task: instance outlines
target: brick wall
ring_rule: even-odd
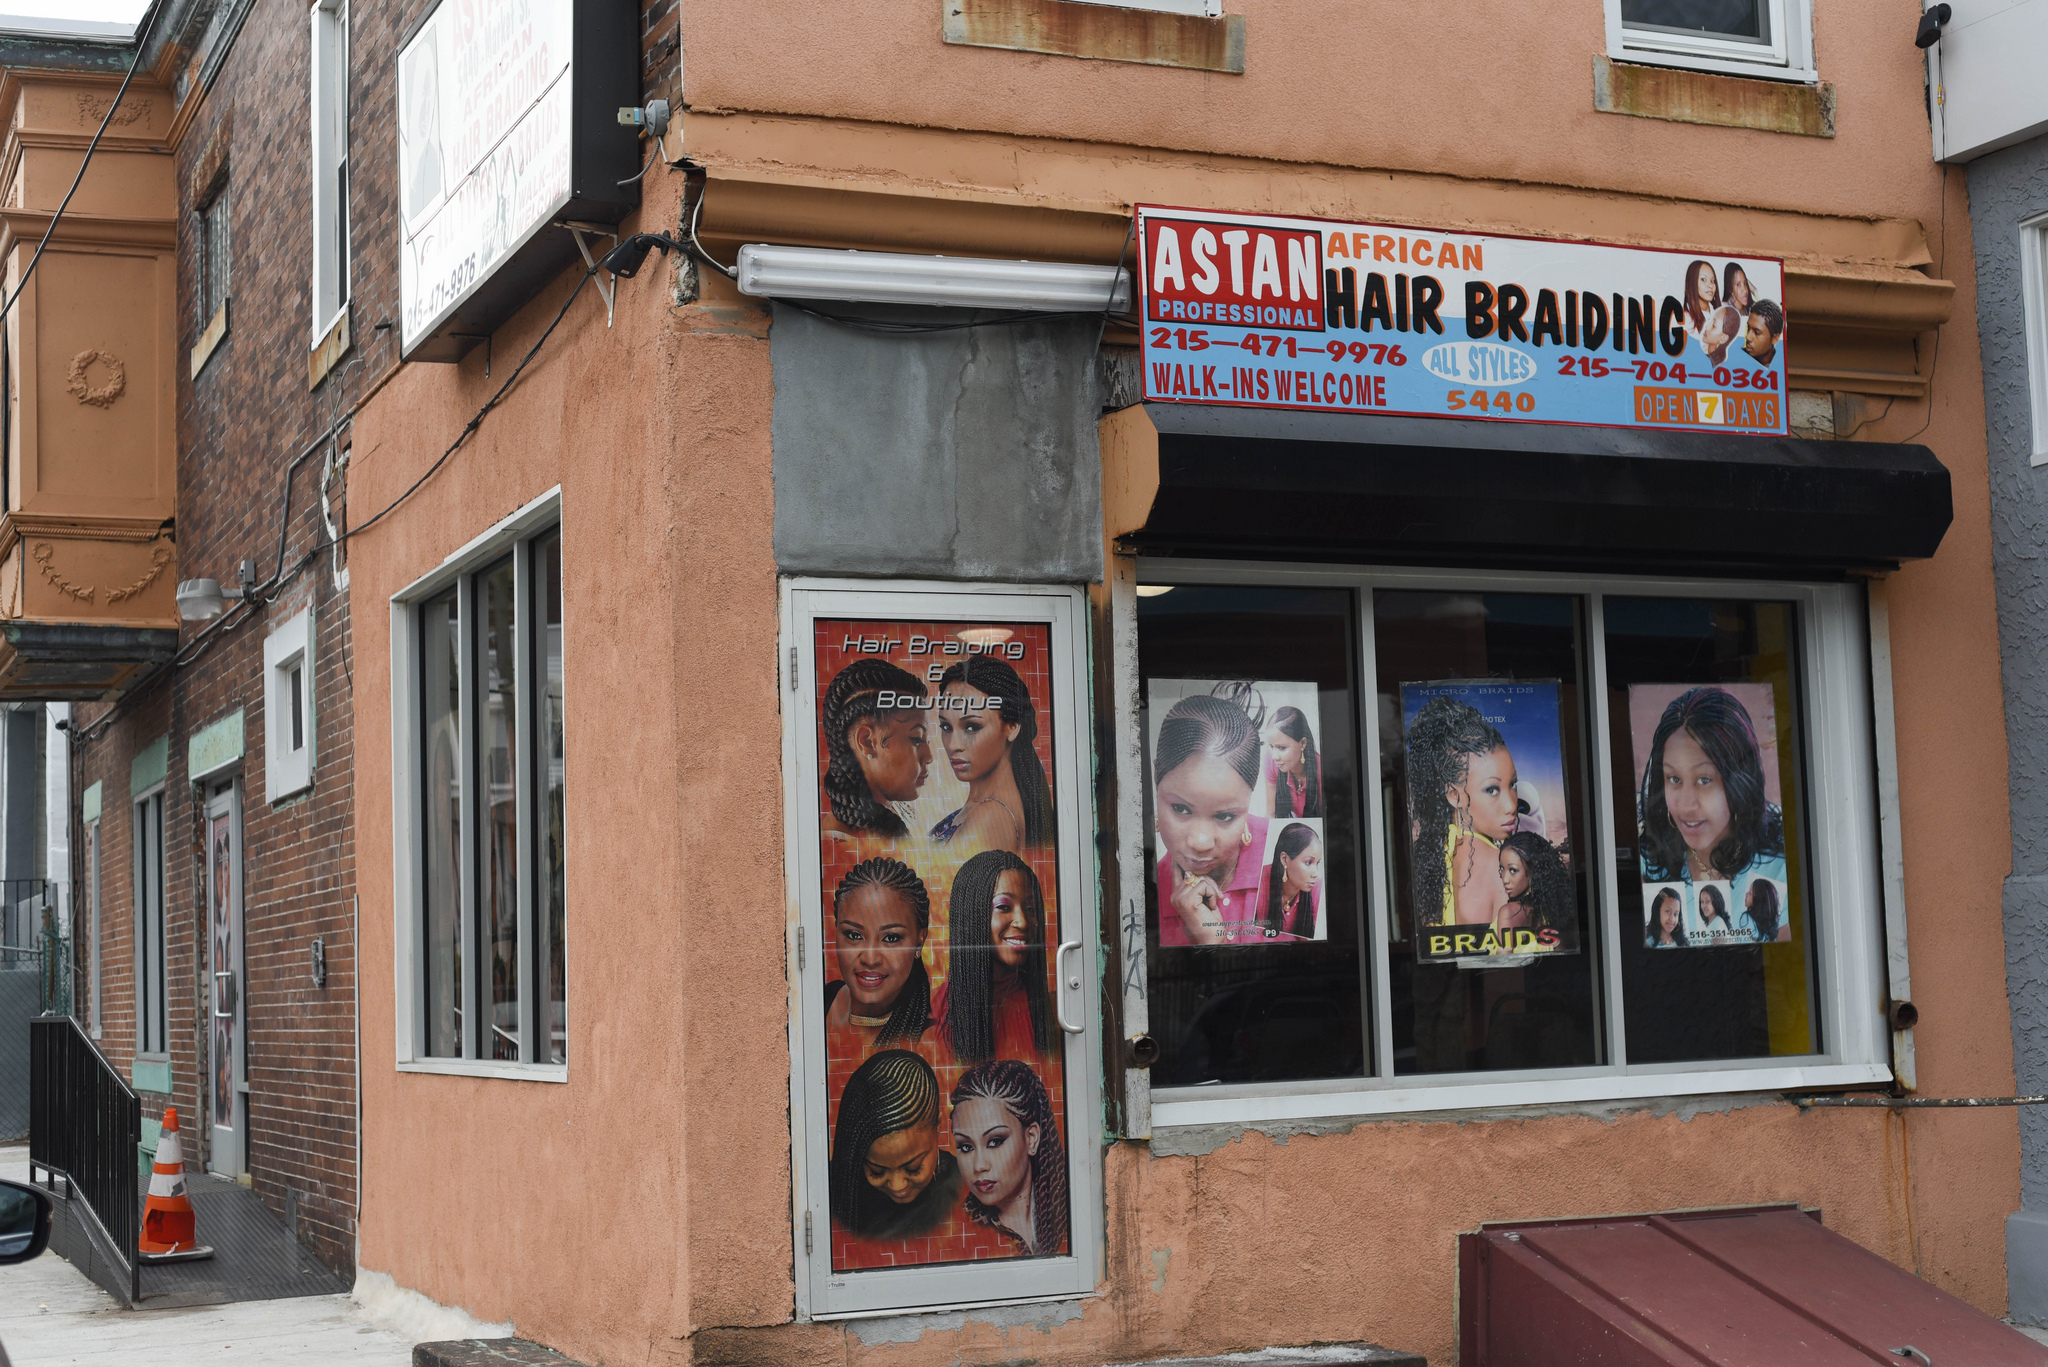
[[[134,1055],[134,900],[129,765],[134,754],[162,734],[171,736],[165,841],[173,1087],[194,1168],[206,1162],[205,1098],[204,793],[186,779],[191,735],[242,708],[247,748],[238,776],[243,808],[243,949],[249,1169],[255,1191],[332,1267],[352,1267],[356,1205],[355,868],[349,597],[329,551],[300,564],[322,542],[321,485],[330,452],[325,446],[299,464],[285,530],[285,580],[271,603],[184,631],[186,663],[119,702],[103,733],[91,738],[104,708],[79,708],[73,791],[102,780],[102,1046],[125,1071]],[[241,560],[255,560],[260,581],[276,573],[287,465],[350,412],[396,363],[396,289],[392,71],[400,15],[390,6],[356,5],[351,32],[351,121],[353,349],[311,390],[309,24],[301,0],[258,0],[209,92],[185,95],[198,103],[175,148],[181,199],[180,289],[185,346],[197,339],[195,201],[224,169],[232,195],[231,330],[197,377],[181,377],[178,533],[181,571],[234,585]],[[309,605],[315,612],[314,712],[318,763],[312,790],[274,804],[264,789],[263,639]],[[325,944],[326,985],[315,985],[310,958],[316,936]],[[337,522],[346,504],[345,475],[328,486]],[[344,421],[332,446],[347,449]],[[153,1116],[165,1099],[144,1098]],[[195,70],[205,51],[188,49]]]

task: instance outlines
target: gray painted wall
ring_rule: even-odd
[[[1027,582],[1093,582],[1102,578],[1100,463],[1096,434],[1101,390],[1096,361],[1101,321],[1065,318],[928,333],[878,333],[835,324],[778,302],[770,336],[775,393],[772,428],[777,562],[783,573]],[[894,318],[952,322],[960,317],[901,310]]]
[[[2033,468],[2018,230],[2020,221],[2048,210],[2048,139],[2037,139],[1971,162],[1968,177],[1977,274],[1979,335],[1982,346],[2004,696],[2009,744],[2013,863],[2003,898],[2017,1083],[2021,1093],[2048,1092],[2048,585],[2048,466]],[[2048,1107],[2021,1107],[2022,1185],[2025,1207],[2048,1213]]]

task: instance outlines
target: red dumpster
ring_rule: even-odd
[[[1799,1364],[1803,1367],[1866,1367],[1879,1362],[1901,1367],[2048,1367],[2048,1349],[1821,1225],[1818,1213],[1786,1205],[1487,1225],[1460,1238],[1460,1367],[1604,1367]]]

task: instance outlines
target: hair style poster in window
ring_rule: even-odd
[[[1578,883],[1573,871],[1557,680],[1403,682],[1401,692],[1417,955],[1422,962],[1578,953],[1580,948]]]
[[[1056,1020],[1053,975],[1059,926],[1050,627],[1043,623],[818,620],[815,625],[823,943],[827,947],[824,1025],[832,1269],[837,1272],[1068,1254],[1065,1039]]]
[[[1783,789],[1773,686],[1767,683],[1631,685],[1628,692],[1636,777],[1640,864],[1647,903],[1670,887],[1685,902],[1684,948],[1790,942],[1792,934],[1781,799]],[[1659,947],[1682,947],[1678,941],[1648,940]]]
[[[1314,682],[1260,680],[1152,679],[1147,691],[1149,760],[1152,776],[1161,947],[1250,945],[1325,939],[1328,931],[1322,911],[1323,801],[1318,690]]]

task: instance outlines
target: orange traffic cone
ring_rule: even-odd
[[[183,1261],[211,1257],[213,1249],[197,1244],[194,1211],[186,1189],[177,1111],[170,1107],[165,1114],[144,1212],[138,1250],[142,1260],[150,1262]]]

